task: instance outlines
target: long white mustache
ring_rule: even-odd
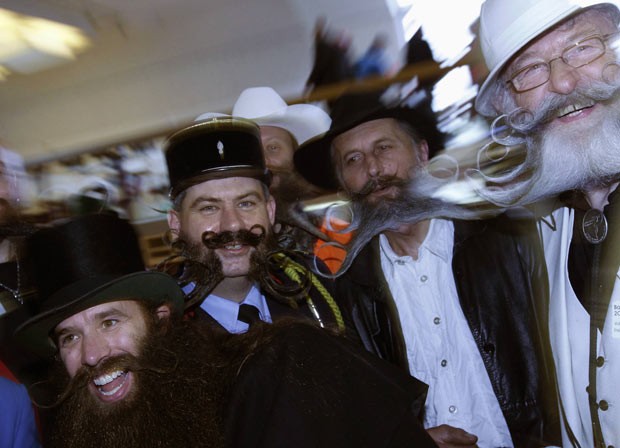
[[[544,101],[536,114],[519,109],[501,118],[501,123],[513,131],[496,139],[494,145],[504,145],[511,150],[524,149],[526,156],[523,163],[496,177],[485,176],[480,168],[469,173],[471,177],[481,176],[494,185],[478,189],[480,196],[498,206],[526,205],[573,189],[586,189],[590,186],[605,183],[620,172],[620,152],[616,149],[620,144],[620,87],[602,82],[592,82],[586,87],[580,87],[569,95],[551,95]],[[572,134],[569,129],[561,132],[546,126],[549,121],[557,117],[558,111],[572,104],[582,105],[599,104],[609,108],[610,112],[595,126]],[[496,130],[492,130],[493,135],[503,134]]]

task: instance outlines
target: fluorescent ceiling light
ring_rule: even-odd
[[[86,34],[77,27],[46,19],[18,13],[0,8],[0,66],[4,67],[4,71],[0,67],[0,79],[9,71],[27,74],[42,70],[74,59],[77,53],[82,51],[90,45],[90,40]]]

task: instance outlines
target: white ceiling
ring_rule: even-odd
[[[188,122],[201,113],[229,109],[241,90],[252,85],[271,85],[286,98],[300,96],[312,62],[312,34],[315,20],[325,14],[331,27],[351,31],[356,52],[361,53],[377,31],[387,31],[391,36],[392,56],[397,59],[399,43],[392,16],[384,0],[15,0],[2,0],[0,7],[16,6],[33,14],[46,14],[51,10],[68,15],[77,14],[87,19],[92,31],[94,45],[74,62],[31,75],[14,74],[0,84],[0,138],[7,148],[16,150],[28,161],[43,160],[88,149],[169,131]]]

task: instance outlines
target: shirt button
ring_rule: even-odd
[[[452,405],[450,406],[449,407],[449,412],[453,414],[457,412],[457,410],[456,406]]]
[[[426,282],[428,279],[429,278],[425,275],[422,275],[420,278],[421,282]]]
[[[441,361],[441,365],[442,367],[446,367],[447,363],[447,359],[446,361],[445,359]]]
[[[404,266],[405,262],[404,260],[397,259],[399,260],[396,260],[396,262],[397,264],[402,266],[403,264]]]
[[[603,411],[604,411],[608,410],[609,406],[607,401],[605,400],[601,400],[599,403],[599,408]]]
[[[435,325],[439,325],[441,322],[441,321],[440,317],[435,317],[433,320],[433,321]]]
[[[598,358],[597,356],[596,363],[597,367],[602,367],[604,365],[605,361],[604,357],[603,356],[599,356]]]

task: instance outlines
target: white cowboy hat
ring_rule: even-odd
[[[292,135],[300,145],[312,138],[324,133],[329,129],[331,122],[329,115],[319,107],[307,104],[288,105],[275,90],[269,87],[254,87],[243,90],[233,107],[232,116],[252,120],[260,126],[272,126],[284,129]],[[197,120],[206,119],[208,114],[202,114]],[[212,112],[209,116],[213,116]]]

